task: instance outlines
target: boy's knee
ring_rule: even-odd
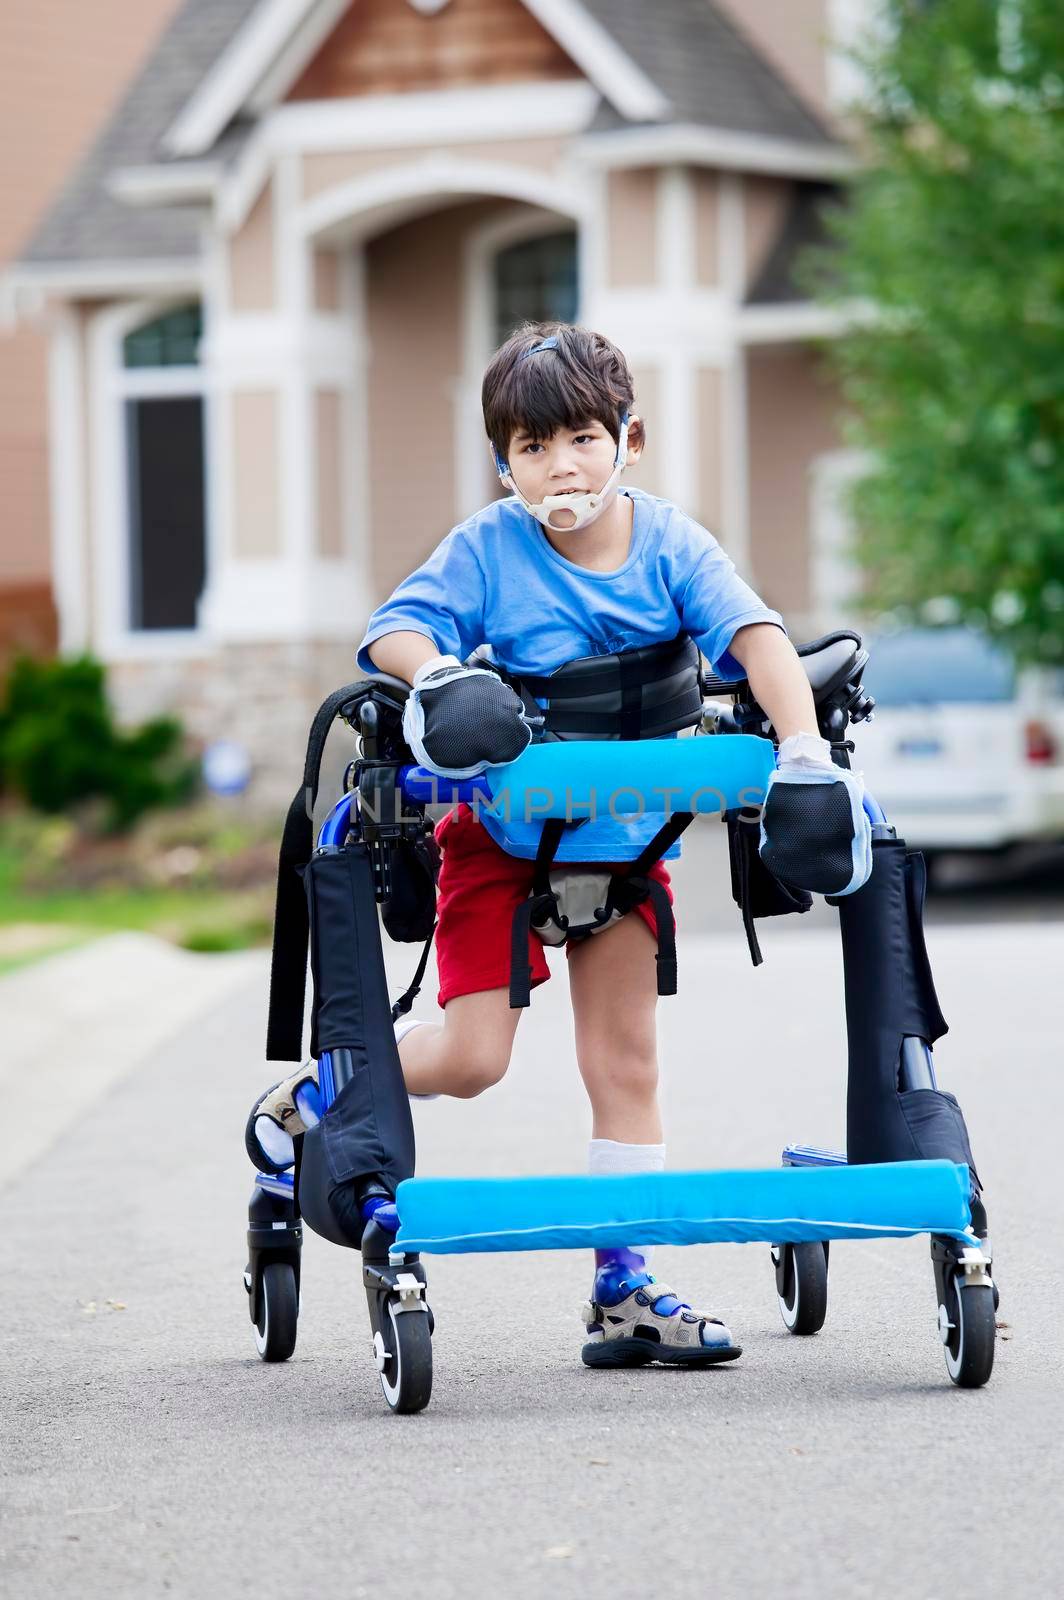
[[[474,1049],[466,1049],[454,1062],[457,1085],[451,1092],[462,1098],[472,1098],[497,1084],[505,1075],[509,1065],[509,1050],[482,1044]]]
[[[600,1057],[598,1070],[591,1069],[595,1092],[612,1097],[621,1096],[631,1099],[648,1099],[656,1094],[659,1080],[659,1071],[655,1052],[652,1045],[649,1049],[636,1047],[628,1049],[620,1048],[615,1045]]]

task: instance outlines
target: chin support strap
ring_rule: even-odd
[[[980,1188],[962,1112],[954,1095],[933,1088],[900,1089],[899,1068],[903,1039],[915,1036],[931,1045],[948,1031],[934,989],[923,933],[926,872],[922,855],[907,850],[903,840],[883,839],[872,842],[873,872],[862,889],[838,901],[843,945],[848,1048],[847,1151],[849,1163],[856,1164],[942,1158],[969,1166],[975,1188]]]

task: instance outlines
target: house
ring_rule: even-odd
[[[8,0],[0,11],[0,276],[55,201],[80,152],[98,132],[177,0],[143,0],[133,9],[123,0],[83,0],[74,8],[65,0]],[[13,326],[0,297],[0,483],[3,487],[3,514],[0,523],[0,674],[10,654],[19,649],[54,651],[58,632],[51,573],[48,426],[48,332],[43,320],[25,316]]]
[[[834,331],[832,317],[804,299],[792,273],[796,251],[819,230],[819,207],[855,159],[832,114],[826,37],[840,0],[356,0],[183,0],[101,136],[8,275],[13,302],[51,325],[53,577],[62,649],[91,648],[108,662],[113,693],[125,716],[176,708],[198,738],[237,737],[251,747],[264,789],[288,789],[310,714],[327,690],[354,676],[353,649],[370,609],[451,527],[496,492],[478,410],[481,370],[500,337],[525,316],[576,317],[613,337],[631,357],[650,444],[633,480],[684,505],[712,530],[799,636],[837,618],[839,520],[832,489],[844,467],[834,388],[821,371],[815,342]]]

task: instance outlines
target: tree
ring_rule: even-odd
[[[948,596],[965,619],[1000,636],[1021,659],[1064,661],[1064,4],[1048,0],[884,0],[885,28],[860,57],[870,85],[864,125],[866,163],[852,182],[848,204],[828,220],[837,245],[812,263],[819,290],[838,302],[866,306],[872,314],[854,319],[834,350],[852,420],[851,440],[872,463],[853,491],[859,553],[877,609],[907,608]]]

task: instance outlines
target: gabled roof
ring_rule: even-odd
[[[214,171],[229,166],[253,132],[264,89],[283,93],[278,76],[278,40],[293,48],[313,34],[313,20],[338,13],[338,0],[185,0],[100,136],[21,255],[23,267],[101,262],[196,262],[200,256],[199,219],[189,205],[137,206],[138,169],[172,172],[174,200],[189,199]],[[780,150],[800,148],[814,160],[844,153],[838,142],[741,33],[724,20],[709,0],[655,0],[648,19],[648,0],[520,0],[553,35],[603,96],[591,133],[679,124],[779,142]],[[186,155],[174,157],[174,131],[187,127],[193,107],[210,114],[194,124],[208,139],[186,141]],[[259,67],[249,75],[222,73],[238,59]]]
[[[748,39],[707,0],[653,0],[652,10],[644,0],[582,0],[583,5],[601,22],[667,98],[671,122],[839,149],[838,142],[817,115],[802,101]],[[596,131],[626,126],[613,109],[603,103],[594,127]]]
[[[198,218],[191,210],[182,207],[134,208],[112,196],[106,184],[115,171],[159,162],[161,135],[195,91],[212,64],[261,0],[184,0],[98,138],[19,257],[23,264],[127,260],[196,260],[200,255]],[[230,127],[211,153],[213,162],[229,160],[251,132],[249,124]]]

